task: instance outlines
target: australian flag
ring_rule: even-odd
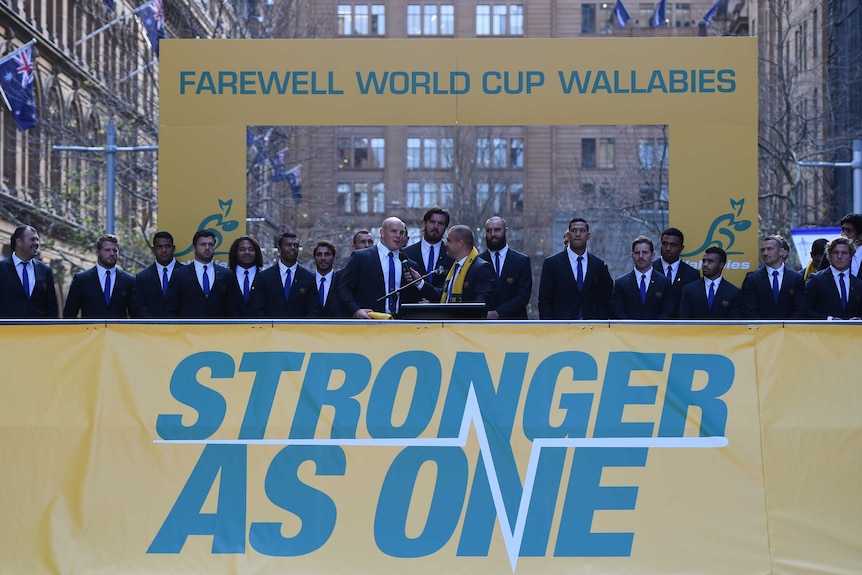
[[[650,24],[652,28],[657,28],[665,26],[666,22],[666,0],[659,0],[655,7],[653,14],[650,20]]]
[[[286,175],[286,179],[291,190],[293,199],[298,203],[302,202],[301,183],[301,163],[288,171]]]
[[[157,58],[159,55],[159,40],[165,37],[163,4],[162,0],[152,0],[137,10],[138,15],[145,30],[147,39]]]
[[[107,9],[111,11],[115,11],[115,0],[104,0],[104,3]]]
[[[627,24],[630,20],[630,16],[628,12],[623,4],[621,0],[616,0],[616,2],[613,13],[615,18],[617,22],[621,28],[625,28]]]
[[[34,84],[35,67],[31,55],[31,49],[28,47],[17,51],[0,60],[0,87],[7,105],[19,130],[23,131],[36,126],[36,111],[34,95]]]

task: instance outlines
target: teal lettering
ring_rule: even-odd
[[[309,93],[307,88],[302,88],[308,85],[308,79],[309,73],[306,71],[294,71],[292,90],[292,93],[296,95],[306,95]]]
[[[356,72],[357,81],[361,95],[367,95],[372,85],[375,93],[379,95],[383,93],[390,72],[384,72],[382,76],[379,80],[377,74],[373,71],[368,74],[367,78],[363,83],[362,72]]]
[[[735,375],[735,368],[733,362],[725,356],[710,354],[674,354],[671,359],[666,393],[658,433],[660,437],[683,437],[689,407],[699,407],[701,416],[699,433],[701,437],[719,437],[724,436],[728,412],[726,403],[719,398],[731,388]],[[707,383],[694,390],[695,373],[700,371],[707,375]]]
[[[609,80],[607,73],[603,70],[599,70],[596,75],[596,77],[591,93],[594,94],[599,90],[603,90],[610,94],[612,93]]]
[[[657,393],[657,386],[629,386],[631,374],[636,371],[662,371],[664,362],[664,353],[611,352],[608,359],[605,377],[600,398],[593,437],[651,437],[655,425],[650,422],[623,422],[623,415],[626,405],[650,405],[655,404]]]
[[[718,71],[717,76],[719,84],[717,87],[718,92],[727,93],[734,92],[736,88],[735,75],[735,71],[731,69],[723,69]]]
[[[235,365],[233,358],[225,353],[209,351],[197,353],[184,358],[176,367],[171,377],[170,386],[171,395],[179,402],[197,411],[197,419],[189,427],[183,424],[183,414],[159,414],[156,421],[156,431],[161,438],[167,440],[200,440],[208,438],[217,431],[224,419],[227,407],[224,397],[218,392],[201,384],[197,379],[198,372],[208,367],[212,378],[228,379],[234,377]]]
[[[370,437],[408,437],[412,438],[419,437],[430,423],[437,405],[442,381],[442,369],[438,358],[433,353],[422,351],[409,351],[400,353],[390,358],[381,368],[373,384],[367,407],[366,426]],[[396,397],[407,370],[416,372],[413,386],[413,397],[405,420],[402,425],[395,425],[392,421]]]
[[[527,393],[522,422],[525,436],[531,441],[538,437],[586,437],[593,397],[593,393],[562,393],[558,407],[565,411],[564,421],[558,426],[553,426],[550,422],[551,406],[558,379],[563,371],[571,370],[572,382],[583,381],[595,381],[598,376],[598,368],[594,358],[585,352],[568,351],[554,354],[544,359],[535,370]]]
[[[282,95],[286,94],[288,85],[289,85],[291,72],[285,71],[283,77],[280,78],[277,72],[273,71],[270,74],[268,79],[265,79],[263,72],[258,72],[259,83],[261,87],[261,93],[264,95],[268,95],[271,93],[274,85],[277,95]]]
[[[490,88],[488,80],[491,79],[500,80],[502,77],[500,73],[495,71],[487,71],[483,76],[483,92],[487,94],[498,94],[501,92],[501,88],[498,83],[495,88]]]
[[[648,87],[647,92],[651,93],[655,91],[660,91],[663,93],[667,93],[667,88],[662,72],[658,70],[653,70]]]
[[[688,73],[684,70],[669,70],[669,93],[684,93],[689,91],[688,80]]]
[[[207,71],[203,71],[198,82],[195,94],[198,95],[205,91],[210,93],[213,95],[217,94],[216,90],[211,73]]]
[[[255,372],[255,377],[244,416],[239,433],[239,439],[263,439],[273,404],[281,374],[290,371],[300,371],[305,354],[297,352],[247,352],[243,354],[239,372]]]
[[[193,79],[196,73],[193,71],[180,71],[180,95],[184,95],[186,92],[186,87],[195,85],[196,83]],[[187,79],[190,77],[191,79]]]
[[[631,91],[620,86],[620,74],[619,70],[614,70],[613,74],[614,80],[614,93],[628,93]]]
[[[234,96],[237,94],[237,83],[238,77],[236,73],[232,71],[219,71],[219,87],[218,94],[223,95],[228,88]]]

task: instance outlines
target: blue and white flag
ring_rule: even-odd
[[[705,24],[706,28],[710,26],[711,21],[716,14],[720,6],[725,0],[716,0],[704,16],[701,21]]]
[[[12,114],[13,119],[20,132],[36,126],[36,111],[34,93],[35,65],[32,59],[31,50],[28,46],[16,51],[0,60],[0,87],[5,102]]]
[[[656,6],[652,16],[650,22],[651,27],[656,28],[665,26],[666,22],[666,0],[659,0]]]
[[[621,28],[625,28],[627,24],[631,19],[629,14],[621,0],[616,0],[616,2],[613,13],[615,18],[617,22]]]
[[[147,39],[157,58],[159,55],[159,40],[165,37],[164,24],[164,16],[162,0],[152,0],[136,10],[138,15],[145,30]]]
[[[302,185],[301,176],[301,164],[294,167],[287,172],[287,181],[292,193],[292,197],[296,203],[302,202],[301,183]]]
[[[115,0],[104,0],[104,3],[107,9],[111,11],[115,11]]]

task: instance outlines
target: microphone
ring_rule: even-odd
[[[381,301],[399,293],[404,290],[416,284],[432,275],[441,275],[445,273],[445,268],[441,265],[435,269],[404,285],[392,291],[377,299],[377,301]],[[399,260],[404,262],[408,259],[406,255],[402,253],[399,253]],[[403,268],[407,267],[407,263],[404,263]]]

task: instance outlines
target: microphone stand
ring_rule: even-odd
[[[377,301],[382,301],[388,298],[398,294],[402,291],[417,284],[432,275],[442,275],[445,271],[443,266],[441,265],[427,274],[423,275],[407,284],[400,287],[394,290],[379,298]]]

